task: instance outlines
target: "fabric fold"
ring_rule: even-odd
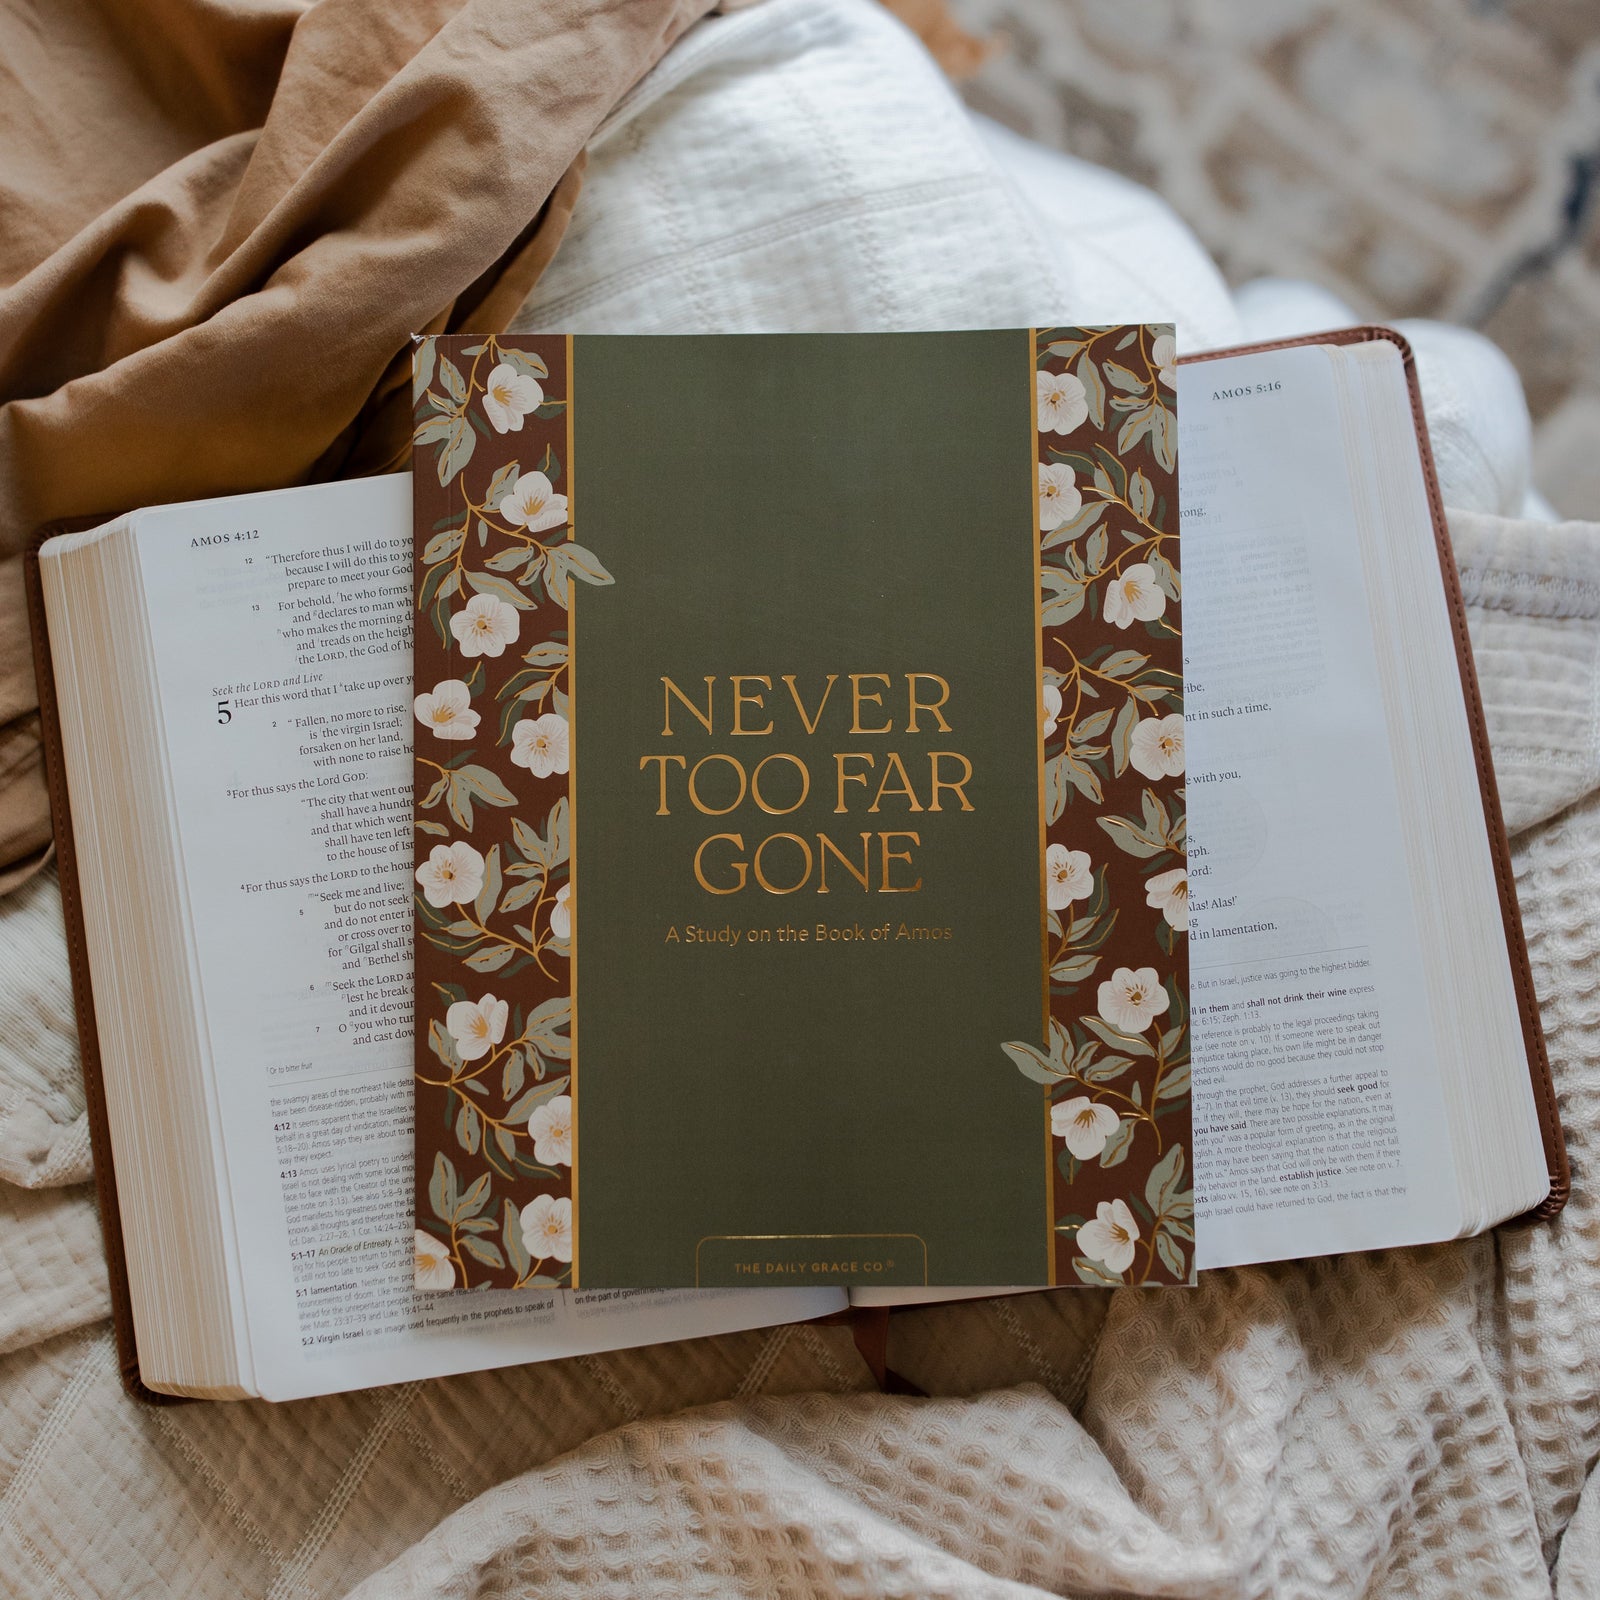
[[[533,8],[508,0],[430,0],[397,9],[374,0],[259,0],[242,10],[183,0],[138,0],[106,9],[71,0],[57,7],[0,10],[0,144],[7,152],[0,197],[7,218],[0,253],[0,620],[19,613],[19,551],[43,521],[380,469],[404,457],[410,407],[397,403],[412,334],[460,327],[497,332],[528,290],[570,217],[576,177],[564,181],[600,120],[712,0],[552,0]],[[0,649],[0,873],[37,854],[47,837],[26,629],[7,628]],[[91,109],[75,144],[59,125],[64,106]]]

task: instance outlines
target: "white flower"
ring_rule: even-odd
[[[1052,1105],[1050,1114],[1051,1132],[1063,1138],[1069,1152],[1080,1161],[1092,1160],[1100,1156],[1109,1138],[1119,1126],[1120,1118],[1115,1111],[1086,1097],[1079,1097]]]
[[[1153,779],[1181,775],[1184,770],[1184,726],[1181,714],[1174,713],[1158,718],[1143,718],[1137,722],[1130,737],[1129,750],[1129,763],[1145,777]]]
[[[550,925],[552,934],[558,939],[564,940],[570,937],[571,929],[571,911],[569,903],[571,883],[563,883],[557,891],[550,914]]]
[[[480,1059],[504,1039],[509,1013],[509,1003],[486,993],[476,1002],[464,1000],[452,1003],[446,1014],[446,1026],[463,1061]]]
[[[528,1130],[534,1142],[534,1153],[537,1161],[546,1165],[572,1164],[572,1099],[563,1093],[536,1107],[528,1119]]]
[[[1123,967],[1115,970],[1111,978],[1102,982],[1098,989],[1098,1011],[1101,1019],[1118,1031],[1131,1036],[1142,1033],[1154,1017],[1169,1010],[1170,998],[1153,967],[1134,970]]]
[[[414,699],[414,711],[417,719],[442,739],[464,740],[474,736],[480,719],[478,713],[470,708],[470,691],[464,681],[452,679],[437,683],[431,692],[420,694]]]
[[[1078,427],[1088,416],[1088,401],[1084,385],[1075,375],[1068,373],[1039,372],[1036,376],[1037,410],[1039,431],[1066,434]]]
[[[1110,1272],[1121,1273],[1131,1267],[1140,1235],[1136,1222],[1126,1203],[1121,1198],[1098,1204],[1096,1217],[1080,1226],[1077,1236],[1079,1248],[1085,1257],[1101,1262]]]
[[[441,844],[432,848],[429,860],[416,870],[415,879],[422,888],[428,904],[437,908],[474,900],[482,887],[485,873],[485,858],[471,845],[463,840],[446,846]]]
[[[1039,464],[1038,472],[1039,528],[1045,532],[1052,531],[1079,513],[1082,505],[1082,496],[1075,486],[1073,470],[1068,466]]]
[[[559,713],[549,712],[536,719],[520,719],[513,725],[513,750],[510,758],[512,763],[527,767],[536,777],[546,777],[552,773],[565,774],[569,771],[569,730],[567,721]]]
[[[455,1286],[455,1270],[445,1243],[419,1229],[414,1231],[414,1287],[419,1290],[434,1290],[449,1289]]]
[[[520,631],[520,620],[517,608],[489,594],[474,594],[463,610],[455,613],[450,620],[450,630],[457,641],[464,657],[500,657],[507,645],[516,641]]]
[[[1043,684],[1043,698],[1045,709],[1043,725],[1043,736],[1047,741],[1055,731],[1062,707],[1063,697],[1058,686],[1046,680]]]
[[[1151,363],[1157,368],[1161,384],[1169,388],[1175,388],[1176,376],[1176,346],[1174,336],[1164,334],[1159,336],[1153,341],[1151,351]]]
[[[554,1199],[549,1194],[541,1194],[521,1210],[520,1219],[524,1248],[534,1261],[552,1259],[569,1263],[572,1259],[572,1201],[567,1198]]]
[[[490,372],[483,400],[484,409],[495,429],[501,433],[520,430],[527,414],[538,408],[543,402],[543,392],[537,381],[531,376],[520,373],[508,363],[501,362]]]
[[[1104,620],[1120,628],[1127,628],[1134,620],[1150,621],[1162,616],[1166,606],[1166,595],[1156,582],[1153,570],[1147,563],[1134,563],[1118,574],[1114,574],[1106,589],[1102,608]]]
[[[519,477],[515,487],[499,501],[499,513],[509,522],[530,532],[537,532],[560,526],[566,522],[568,502],[565,495],[556,493],[546,473],[533,471]]]
[[[1167,924],[1175,931],[1187,932],[1189,925],[1189,890],[1186,868],[1180,866],[1146,880],[1146,906],[1160,909]]]
[[[1072,901],[1088,898],[1095,890],[1089,855],[1084,851],[1069,851],[1065,845],[1055,843],[1048,846],[1045,857],[1045,868],[1047,884],[1047,906],[1053,910],[1063,909]]]

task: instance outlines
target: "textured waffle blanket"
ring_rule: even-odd
[[[930,1399],[879,1397],[842,1328],[785,1328],[301,1403],[138,1407],[118,1387],[89,1175],[57,893],[47,873],[0,901],[0,1595],[12,1597],[662,1596],[1394,1596],[1600,1596],[1600,1489],[1588,1482],[1600,1445],[1600,1220],[1591,1176],[1600,1157],[1600,526],[1515,521],[1527,477],[1526,416],[1494,353],[1449,330],[1414,330],[1471,624],[1573,1169],[1574,1199],[1554,1224],[1442,1247],[1209,1274],[1193,1292],[1050,1292],[897,1314],[890,1358]],[[864,0],[770,0],[691,33],[593,141],[584,203],[522,324],[636,331],[973,325],[1175,315],[1190,345],[1249,333],[1203,254],[1156,201],[1095,170],[980,136],[910,39]]]

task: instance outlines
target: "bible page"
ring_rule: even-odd
[[[263,1396],[283,1399],[804,1319],[844,1308],[839,1289],[418,1293],[414,1288],[411,964],[411,479],[399,476],[166,508],[140,521],[139,548],[181,833],[254,1372]],[[510,1212],[477,1238],[492,1241],[518,1221]]]
[[[1296,347],[1184,365],[1179,372],[1186,618],[1185,659],[1197,1266],[1212,1267],[1451,1238],[1463,1221],[1403,843],[1395,774],[1378,675],[1333,373],[1324,350]]]

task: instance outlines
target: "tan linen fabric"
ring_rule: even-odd
[[[413,331],[498,330],[521,302],[559,238],[576,196],[582,147],[602,118],[711,0],[213,0],[0,0],[0,891],[38,861],[49,839],[18,557],[31,530],[45,520],[383,469],[403,462],[410,418],[398,399]]]

